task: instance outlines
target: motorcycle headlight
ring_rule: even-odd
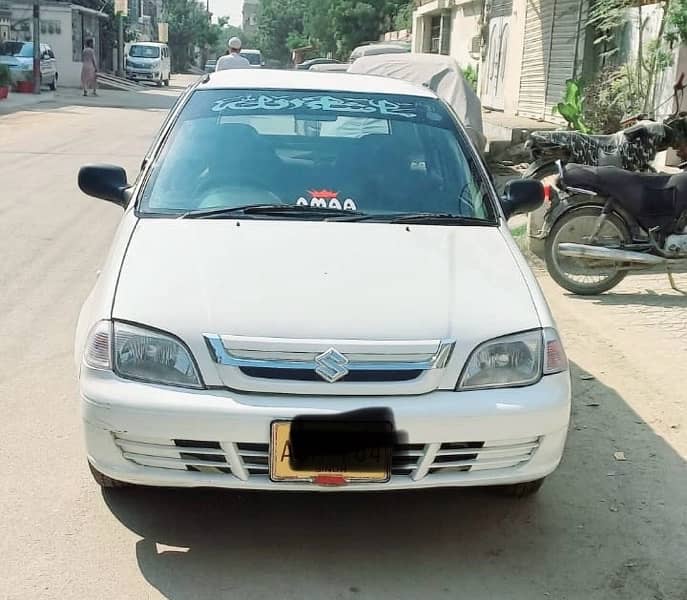
[[[189,351],[181,341],[168,334],[138,326],[119,322],[101,321],[94,326],[89,335],[84,354],[84,362],[92,368],[104,370],[114,370],[120,377],[164,385],[199,388],[203,385],[194,361]]]
[[[458,383],[457,390],[467,390],[526,386],[537,382],[542,376],[567,370],[567,360],[558,336],[554,329],[548,328],[530,331],[503,337],[488,341],[475,349],[470,357]]]

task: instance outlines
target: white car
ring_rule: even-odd
[[[240,51],[240,55],[248,60],[252,68],[263,68],[265,65],[262,55],[261,51],[256,49],[244,49]]]
[[[83,192],[123,206],[124,213],[104,267],[79,316],[75,347],[88,460],[99,485],[207,486],[267,490],[391,490],[454,486],[496,486],[517,496],[533,493],[560,462],[569,425],[571,390],[567,361],[545,298],[506,226],[506,216],[541,204],[543,192],[540,182],[514,181],[499,203],[481,158],[449,108],[429,89],[390,78],[291,71],[238,70],[209,74],[187,90],[170,113],[132,185],[118,166],[85,165],[78,175]]]

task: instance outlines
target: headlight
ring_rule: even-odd
[[[20,70],[27,71],[29,71],[33,69],[33,65],[29,63],[22,63],[20,66]]]
[[[92,368],[114,370],[120,377],[164,385],[199,388],[203,387],[199,374],[191,354],[181,341],[167,334],[146,328],[118,322],[101,321],[94,327],[89,336],[83,360]]]
[[[122,377],[169,385],[195,387],[203,387],[193,360],[189,352],[180,341],[166,334],[123,323],[115,322],[113,326],[114,333],[113,356],[114,371]]]
[[[494,339],[479,346],[470,357],[459,381],[457,389],[462,390],[526,386],[537,382],[542,376],[567,370],[567,360],[558,336],[555,330],[548,328],[543,330],[535,330]]]

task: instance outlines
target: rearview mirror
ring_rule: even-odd
[[[541,206],[544,200],[544,187],[540,181],[532,179],[520,179],[511,181],[507,183],[501,201],[501,205],[505,215],[506,219],[517,214],[532,212]]]
[[[123,207],[128,203],[129,198],[127,178],[125,170],[118,166],[103,164],[96,165],[87,165],[80,168],[78,176],[78,183],[79,187],[85,194],[111,202]]]

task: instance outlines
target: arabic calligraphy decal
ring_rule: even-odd
[[[225,98],[215,101],[212,110],[216,112],[235,111],[239,112],[244,111],[288,112],[301,111],[333,112],[340,114],[350,113],[388,117],[413,119],[417,118],[416,107],[414,103],[408,103],[376,98],[360,98],[338,97],[323,95],[296,97],[290,95],[244,94],[237,96]]]

